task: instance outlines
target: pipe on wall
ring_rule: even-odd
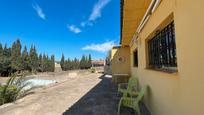
[[[139,35],[139,34],[149,19],[151,15],[156,9],[161,1],[162,0],[152,0],[146,12],[145,13],[145,14],[142,19],[137,29],[136,28],[136,33],[134,35],[132,41],[136,41],[134,40],[133,39],[137,39]],[[131,44],[133,44],[132,42]]]
[[[156,0],[156,2],[153,8],[152,9],[151,13],[152,13],[156,10],[158,6],[161,1],[162,0]]]
[[[146,12],[145,13],[145,14],[142,19],[142,20],[139,25],[136,31],[136,33],[140,33],[141,30],[144,26],[147,21],[146,21],[148,16],[151,15],[152,11],[152,8],[153,10],[155,3],[159,0],[152,0]]]

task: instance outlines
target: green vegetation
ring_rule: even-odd
[[[24,48],[22,52],[21,51],[22,48],[21,43],[19,39],[17,39],[12,45],[10,48],[5,45],[4,48],[0,42],[0,76],[8,76],[12,74],[13,73],[17,72],[19,73],[24,71],[35,72],[53,72],[55,67],[55,58],[53,54],[50,58],[48,55],[45,54],[41,55],[43,54],[38,55],[36,48],[32,45],[29,51],[29,53],[26,46]]]
[[[109,50],[107,56],[106,57],[106,61],[105,59],[106,63],[105,64],[109,66],[111,65],[111,50]]]
[[[93,67],[90,68],[91,73],[95,73],[96,71],[97,70]]]
[[[61,59],[60,64],[63,71],[71,70],[82,69],[87,69],[91,68],[92,64],[91,62],[92,58],[91,60],[91,56],[89,53],[89,56],[87,56],[83,55],[81,59],[82,60],[78,60],[76,57],[74,60],[69,59],[69,57],[66,61],[63,53]]]
[[[32,89],[26,89],[24,88],[30,84],[31,83],[26,82],[28,83],[25,82],[25,77],[24,75],[18,78],[15,76],[17,76],[16,74],[12,74],[10,78],[8,80],[6,84],[7,85],[0,85],[0,105],[7,103],[12,102],[24,96],[29,93],[29,91]]]

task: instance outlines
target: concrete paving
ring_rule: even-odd
[[[23,98],[14,103],[4,105],[0,107],[0,111],[1,115],[25,115],[26,112],[26,115],[61,115],[66,109],[70,107],[75,103],[82,97],[90,90],[102,80],[97,78],[101,76],[101,74],[89,74],[91,75],[81,76],[75,77],[63,82],[53,85],[55,86],[50,86],[46,88],[37,89],[34,93]]]
[[[6,104],[0,107],[0,114],[3,115],[117,115],[117,107],[119,99],[117,92],[117,87],[111,82],[111,78],[98,73],[83,75],[73,76],[75,77],[66,76],[68,77],[66,80],[50,86],[34,90],[32,94],[25,97],[15,102],[16,103]],[[121,115],[132,115],[135,113],[130,109],[124,109],[123,107]]]

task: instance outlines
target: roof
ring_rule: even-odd
[[[92,64],[95,65],[104,65],[104,60],[92,60]]]
[[[121,6],[120,10],[121,14],[121,32],[120,44],[123,45],[129,45],[135,32],[141,21],[151,1],[152,0],[121,0],[120,6]]]
[[[121,43],[122,38],[122,34],[123,22],[123,10],[124,4],[124,0],[120,0],[120,19],[121,17],[120,22],[120,29],[121,27],[120,32],[120,45]]]

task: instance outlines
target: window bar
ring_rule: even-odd
[[[171,25],[171,29],[172,39],[172,46],[173,44],[172,49],[173,61],[174,59],[173,64],[175,66],[177,66],[176,57],[176,50],[175,52],[176,48],[175,39],[175,33],[174,35],[175,31],[174,24],[172,21]]]

